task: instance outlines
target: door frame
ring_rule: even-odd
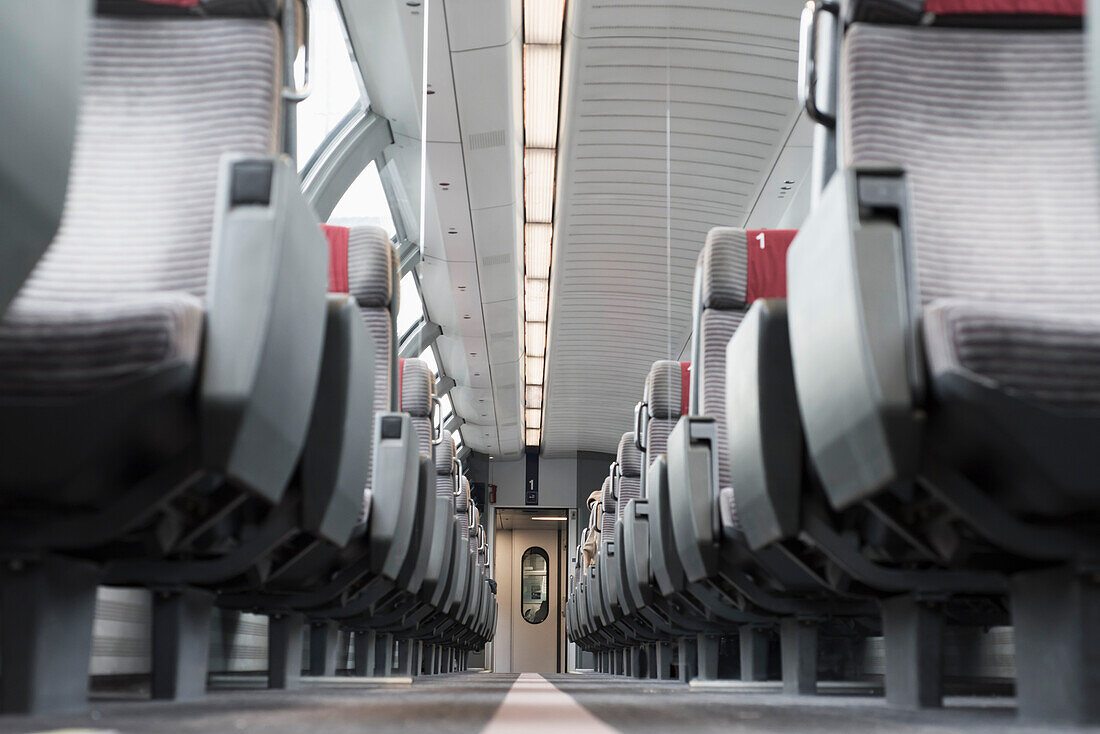
[[[537,510],[556,511],[564,511],[568,520],[564,523],[555,523],[558,527],[558,572],[556,581],[557,585],[558,613],[556,620],[556,637],[557,641],[556,668],[557,672],[570,672],[574,669],[575,645],[567,640],[564,620],[569,563],[569,549],[576,545],[578,514],[577,508],[566,506],[549,506],[537,505]],[[489,505],[488,532],[490,577],[496,579],[495,557],[496,553],[496,514],[498,510],[530,510],[533,506]],[[488,642],[486,649],[487,665],[491,665],[493,660],[495,640]]]

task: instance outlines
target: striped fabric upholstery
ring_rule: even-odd
[[[1100,313],[1025,312],[1013,306],[976,303],[960,300],[942,300],[932,304],[924,313],[928,363],[933,374],[960,373],[976,380],[989,382],[1007,394],[1068,410],[1078,408],[1093,409],[1100,405]]]
[[[433,456],[431,440],[432,436],[432,399],[435,393],[435,379],[429,366],[421,359],[406,359],[402,370],[401,389],[401,410],[411,416],[413,425],[417,433],[421,453],[429,457]]]
[[[600,532],[604,539],[609,539],[613,537],[614,533],[615,512],[616,506],[614,498],[612,494],[612,481],[609,475],[604,480],[601,490],[601,502],[600,500],[601,513],[599,522]]]
[[[650,416],[658,418],[677,418],[684,412],[683,399],[682,371],[680,362],[671,360],[661,360],[654,363],[647,377],[645,388],[646,401]]]
[[[700,333],[701,365],[694,378],[700,380],[700,407],[702,415],[714,418],[718,436],[718,467],[720,488],[730,487],[732,481],[729,457],[728,430],[729,421],[726,412],[726,359],[727,345],[744,318],[745,311],[738,309],[725,310],[707,309],[703,312]]]
[[[668,437],[682,414],[683,388],[681,377],[681,363],[673,360],[661,360],[654,363],[646,379],[645,397],[649,418],[646,427],[646,464],[647,468],[661,455],[667,452]]]
[[[86,60],[82,102],[66,201],[60,231],[0,323],[0,393],[17,396],[89,394],[173,364],[195,364],[198,356],[212,234],[219,161],[224,153],[269,154],[275,149],[278,102],[278,30],[272,21],[232,19],[141,19],[102,17],[94,19]]]
[[[720,227],[711,229],[708,234],[700,258],[703,282],[701,292],[705,308],[744,308],[747,296],[748,262],[747,231],[739,228]]]
[[[624,433],[618,446],[617,459],[621,472],[616,510],[617,516],[622,517],[626,503],[641,496],[641,465],[642,457],[634,442],[634,432]]]
[[[468,540],[468,546],[471,553],[476,554],[478,545],[477,532],[477,528],[480,522],[480,512],[476,504],[471,501],[469,510],[470,514],[470,523],[472,527],[469,533]]]
[[[468,540],[469,536],[470,503],[466,500],[469,496],[470,486],[468,479],[464,476],[461,480],[461,492],[460,497],[456,505],[456,515],[460,521],[460,533],[461,537],[464,541]]]
[[[394,279],[396,256],[393,246],[384,229],[373,226],[350,227],[348,242],[348,275],[349,291],[362,307],[388,308],[396,306],[395,300],[396,286]]]
[[[852,167],[889,166],[905,168],[911,196],[911,245],[916,257],[920,300],[931,314],[923,323],[934,370],[964,366],[993,384],[1064,405],[1095,408],[1100,367],[1095,355],[1100,315],[1100,220],[1095,148],[1088,98],[1083,38],[1080,32],[950,29],[859,25],[848,31],[844,50],[842,82],[846,161]],[[1063,369],[1074,361],[1071,378]]]
[[[454,491],[454,479],[456,472],[456,466],[454,458],[454,444],[451,432],[445,430],[442,434],[442,441],[436,448],[435,456],[436,482],[436,490],[437,496],[447,498],[453,497]]]

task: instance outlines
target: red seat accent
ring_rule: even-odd
[[[681,398],[680,415],[687,415],[689,407],[690,382],[691,366],[691,361],[680,362],[681,376]]]
[[[790,245],[797,234],[797,230],[748,230],[747,235],[748,259],[748,270],[746,290],[746,303],[750,304],[760,298],[786,298],[787,291],[786,276],[786,255]]]
[[[329,292],[336,293],[349,293],[348,255],[348,249],[350,228],[328,225],[320,225],[329,243]]]
[[[926,0],[926,12],[945,15],[960,14],[1006,14],[1084,16],[1084,0]]]

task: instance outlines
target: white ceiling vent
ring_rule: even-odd
[[[486,132],[470,134],[468,137],[468,149],[475,150],[500,147],[505,145],[507,141],[507,135],[505,130],[501,129]]]

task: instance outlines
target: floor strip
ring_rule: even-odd
[[[617,734],[617,731],[593,715],[572,697],[561,691],[541,675],[532,673],[524,673],[519,676],[509,691],[493,718],[485,728],[482,734],[514,734],[519,731],[528,734],[559,733],[567,730],[571,734]]]

